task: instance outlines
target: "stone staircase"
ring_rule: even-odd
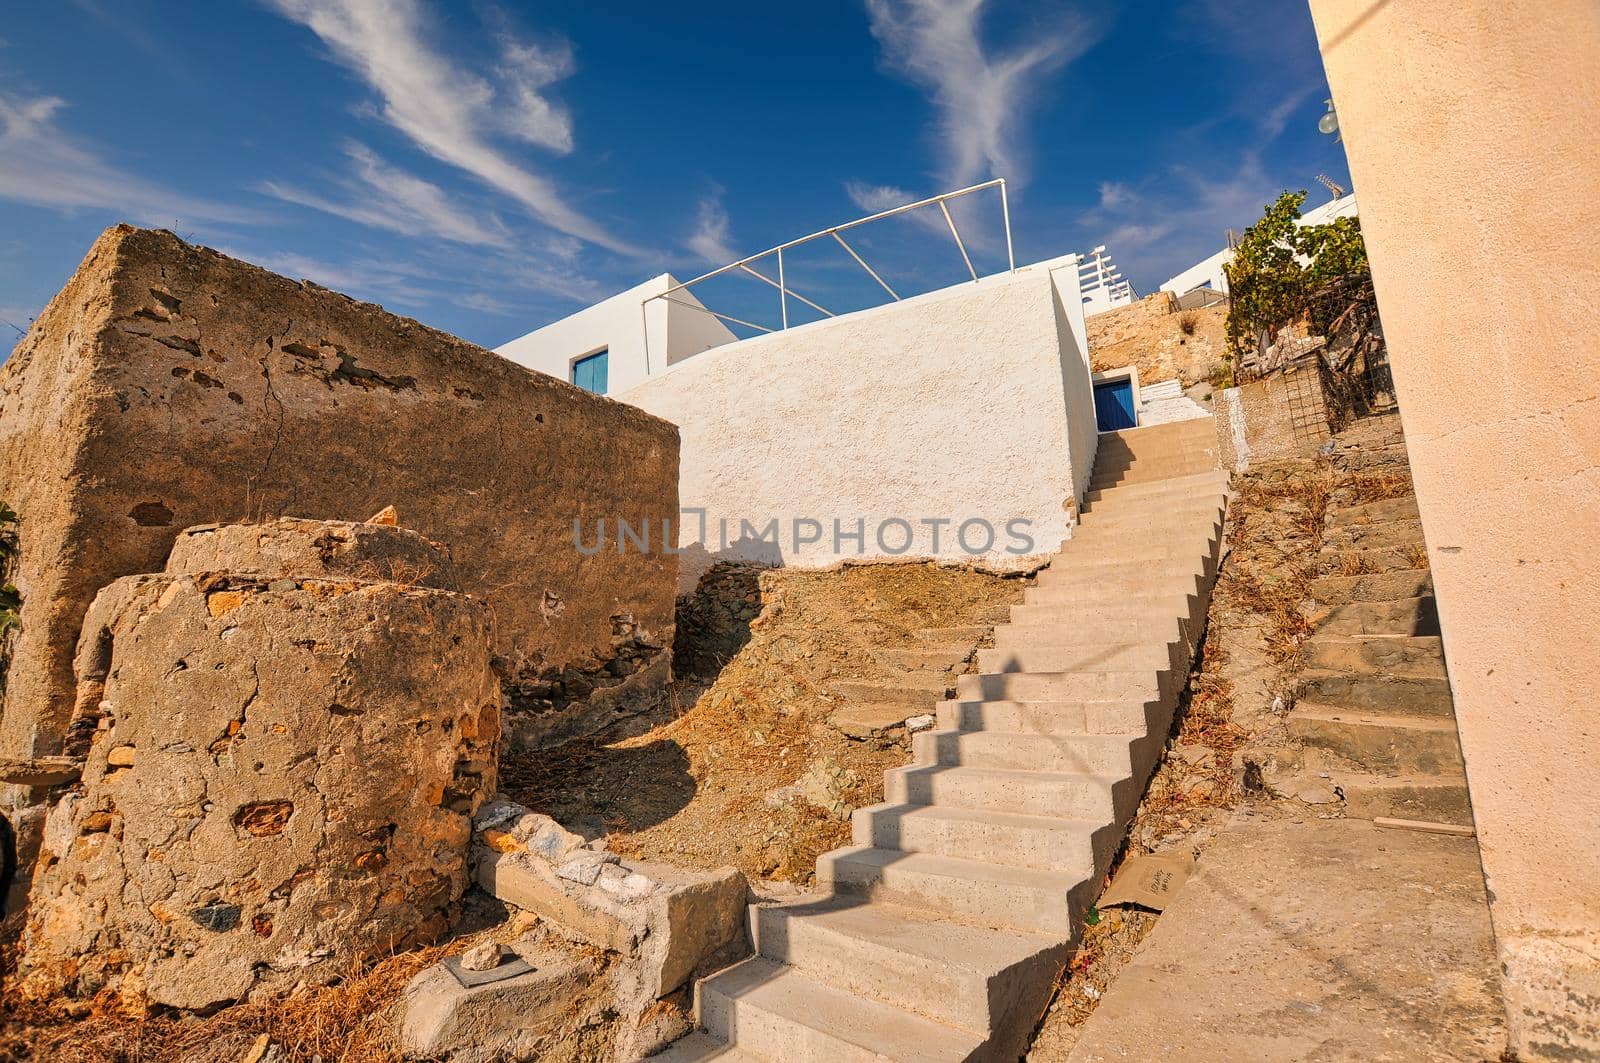
[[[1401,494],[1375,501],[1342,504],[1339,495],[1330,500],[1321,559],[1322,576],[1313,582],[1312,594],[1328,610],[1305,645],[1305,667],[1296,704],[1287,721],[1289,731],[1305,743],[1336,755],[1348,766],[1330,779],[1344,793],[1347,816],[1366,819],[1387,817],[1466,825],[1473,822],[1416,499],[1404,486],[1410,471],[1397,415],[1365,418],[1335,440],[1334,464],[1342,472],[1384,477],[1401,486]]]
[[[1217,467],[1213,421],[1209,418],[1103,435],[1081,525],[978,657],[978,672],[958,677],[956,697],[936,704],[937,729],[913,735],[913,764],[886,773],[885,802],[854,812],[854,846],[825,854],[818,862],[819,895],[794,903],[750,909],[757,955],[700,982],[695,996],[699,1030],[656,1057],[664,1060],[871,1061],[1015,1060],[1021,1055],[1160,755],[1200,632],[1220,553],[1227,478]]]

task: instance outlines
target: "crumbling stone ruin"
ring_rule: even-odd
[[[218,521],[261,520],[289,513],[313,519],[361,520],[391,502],[421,535],[450,544],[451,589],[479,598],[493,610],[492,646],[512,697],[509,740],[540,747],[648,707],[669,678],[678,557],[608,545],[595,554],[574,549],[574,521],[583,520],[588,544],[600,518],[613,538],[618,517],[657,527],[677,519],[677,428],[664,421],[516,365],[486,350],[308,282],[295,282],[161,232],[119,226],[106,230],[0,371],[0,496],[19,513],[15,582],[23,599],[0,707],[0,764],[34,763],[63,751],[77,696],[72,657],[87,608],[101,588],[122,577],[161,571],[182,529]],[[53,780],[36,772],[0,777],[0,810],[17,830],[24,884]],[[418,573],[376,574],[428,587]]]
[[[260,526],[200,527],[183,532],[165,574],[124,577],[103,590],[90,609],[77,657],[79,690],[75,735],[88,748],[81,788],[60,799],[47,818],[26,939],[25,984],[32,994],[90,995],[108,986],[128,1001],[197,1009],[346,974],[353,962],[437,936],[446,928],[446,908],[468,888],[471,818],[495,783],[501,693],[491,666],[493,626],[485,603],[433,584],[450,577],[448,558],[419,535],[395,527],[285,519]]]

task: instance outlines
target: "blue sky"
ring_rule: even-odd
[[[1327,93],[1308,12],[1299,0],[1181,0],[1080,5],[1039,0],[807,0],[806,4],[345,0],[58,0],[18,6],[0,25],[0,316],[25,329],[103,227],[121,220],[161,227],[293,276],[309,278],[491,346],[665,270],[684,276],[894,202],[1006,176],[1019,263],[1105,243],[1141,292],[1220,247],[1225,227],[1243,228],[1283,188],[1312,188],[1319,172],[1349,184],[1342,148],[1314,128]],[[938,214],[876,226],[858,242],[903,294],[959,280],[965,271]],[[835,310],[872,298],[840,250],[819,247],[790,261],[790,276]],[[982,269],[1004,262],[998,203],[973,200],[958,216]],[[754,281],[724,295],[729,312],[776,314],[775,295]]]

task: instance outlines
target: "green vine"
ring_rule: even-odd
[[[1306,192],[1285,192],[1246,231],[1225,268],[1232,300],[1225,328],[1230,350],[1236,361],[1242,361],[1274,341],[1281,328],[1304,319],[1314,333],[1326,334],[1349,308],[1353,292],[1370,291],[1370,272],[1359,220],[1346,216],[1321,225],[1299,225]]]

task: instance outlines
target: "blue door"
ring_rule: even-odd
[[[572,383],[588,391],[602,395],[606,393],[608,380],[608,348],[582,358],[572,363]]]
[[[1135,412],[1131,379],[1126,378],[1096,385],[1093,389],[1098,431],[1105,432],[1136,427],[1137,423]]]

